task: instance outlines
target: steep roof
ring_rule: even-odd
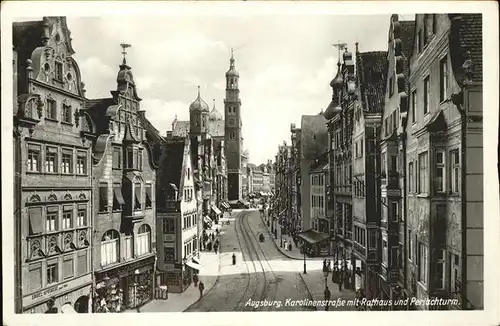
[[[371,52],[357,53],[356,58],[357,72],[362,95],[361,99],[364,109],[370,112],[382,112],[384,105],[385,92],[387,73],[387,51],[373,51]]]
[[[173,137],[186,137],[189,135],[190,127],[190,121],[177,121],[173,127],[172,134]]]
[[[471,75],[471,80],[478,82],[482,82],[482,65],[483,67],[482,59],[483,55],[482,50],[482,14],[449,14],[452,21],[452,26],[450,34],[450,41],[461,47],[462,54],[464,61],[468,59],[472,60],[473,64]],[[457,16],[461,16],[461,20],[452,20]]]
[[[163,147],[162,161],[160,165],[161,173],[160,181],[161,187],[166,188],[170,184],[175,184],[179,190],[182,175],[182,169],[185,159],[188,159],[184,155],[185,145],[187,140],[183,138],[178,138],[176,139],[170,139],[166,141]]]
[[[328,150],[328,133],[326,125],[327,121],[323,115],[303,115],[301,121],[301,151],[303,159],[314,159]]]

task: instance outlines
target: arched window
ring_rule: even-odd
[[[137,256],[140,256],[151,252],[151,229],[149,225],[145,224],[143,224],[139,229],[136,244],[136,249]]]
[[[101,266],[105,266],[114,263],[118,262],[119,258],[119,240],[120,236],[117,230],[108,230],[103,236],[101,240]]]

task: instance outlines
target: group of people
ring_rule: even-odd
[[[217,254],[219,250],[220,246],[220,230],[218,227],[215,231],[210,234],[208,234],[206,230],[203,230],[203,234],[202,235],[203,239],[202,248],[204,250],[212,251],[212,250]]]

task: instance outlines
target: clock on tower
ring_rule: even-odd
[[[234,117],[232,117],[228,119],[228,125],[231,127],[235,127],[236,125],[236,121]]]

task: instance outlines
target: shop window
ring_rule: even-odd
[[[114,263],[118,262],[119,258],[119,233],[115,230],[108,230],[103,236],[101,240],[101,266],[105,266]]]
[[[29,146],[28,144],[28,155],[27,166],[27,170],[31,172],[40,172],[40,161],[41,147],[38,145],[34,145],[30,144]]]
[[[69,150],[63,149],[62,155],[61,166],[61,172],[64,174],[70,174],[72,173],[73,161],[73,154],[72,150]]]
[[[107,212],[108,210],[108,184],[106,183],[101,183],[99,186],[99,212]]]
[[[451,192],[454,193],[459,193],[460,189],[460,158],[459,151],[460,150],[457,149],[450,151],[451,163]]]
[[[63,279],[68,279],[74,277],[74,263],[73,256],[68,256],[63,258]]]
[[[131,259],[134,257],[133,252],[134,252],[133,245],[133,235],[131,235],[124,238],[124,254],[123,258],[126,260]]]
[[[72,122],[72,107],[69,105],[63,104],[62,107],[62,113],[61,111],[62,118],[62,122],[69,124],[73,123]]]
[[[46,118],[49,119],[53,120],[57,120],[57,106],[56,101],[55,101],[51,99],[47,99],[47,101],[46,106],[47,104],[46,111]]]
[[[137,255],[140,256],[151,252],[151,228],[146,224],[142,224],[138,231],[137,240]]]
[[[78,256],[77,265],[78,276],[86,274],[88,270],[87,257],[87,250],[83,250],[85,251],[78,252]]]
[[[49,207],[47,208],[46,221],[46,232],[53,232],[57,230],[58,207]]]
[[[29,290],[30,292],[35,291],[42,288],[42,267],[41,263],[37,263],[29,265]]]
[[[48,285],[60,282],[59,281],[58,274],[58,265],[57,260],[52,261],[47,263],[46,277],[47,281],[47,285]]]
[[[77,155],[76,173],[80,175],[85,175],[87,172],[87,158],[86,153],[80,152]]]
[[[73,226],[73,207],[71,206],[65,206],[63,209],[62,228],[63,229],[71,229]]]
[[[56,173],[57,171],[57,148],[47,147],[46,151],[45,164],[45,172],[50,173]]]

